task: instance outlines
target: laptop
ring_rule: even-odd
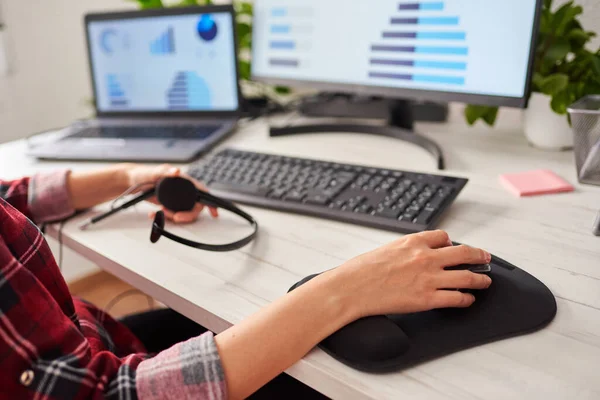
[[[208,6],[85,15],[85,25],[96,118],[72,124],[60,139],[35,147],[29,151],[30,155],[40,159],[157,162],[189,162],[210,149],[235,129],[241,107],[234,10],[232,6]]]

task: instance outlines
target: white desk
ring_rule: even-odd
[[[529,148],[523,136],[510,126],[493,130],[468,128],[458,122],[450,125],[424,125],[419,128],[442,146],[447,158],[447,173],[470,178],[469,183],[440,225],[458,241],[485,248],[526,270],[546,283],[557,297],[558,315],[551,325],[542,331],[460,352],[398,373],[375,375],[358,372],[342,365],[319,350],[314,350],[287,372],[330,397],[342,399],[585,399],[600,399],[600,239],[591,235],[591,225],[600,205],[600,188],[577,185],[572,153],[548,153]],[[396,234],[335,222],[246,207],[259,221],[261,228],[258,240],[242,250],[225,254],[208,253],[190,249],[163,239],[155,246],[148,241],[150,223],[145,214],[149,206],[143,205],[84,232],[79,230],[77,220],[68,224],[64,231],[65,243],[112,273],[212,330],[219,332],[238,322],[285,293],[290,286],[307,275],[336,266],[345,260],[396,238]],[[435,172],[435,163],[425,151],[392,139],[358,135],[317,135],[269,139],[265,122],[257,121],[244,127],[224,145],[246,149],[403,169]],[[576,185],[576,193],[517,200],[498,185],[498,173],[550,168]],[[200,240],[214,240],[238,237],[247,228],[225,215],[218,221],[205,220],[192,226],[172,228],[175,232]],[[23,158],[24,142],[0,145],[0,170],[3,176],[15,176],[65,165],[53,163],[40,163]],[[91,164],[76,164],[73,168],[90,168]],[[512,120],[514,115],[505,115],[501,118]]]

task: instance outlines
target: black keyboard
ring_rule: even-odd
[[[187,173],[205,183],[214,194],[239,203],[308,215],[405,233],[417,232],[434,228],[444,211],[448,209],[467,182],[467,179],[337,163],[226,149],[208,160],[193,164]]]
[[[84,128],[76,134],[68,136],[73,137],[88,138],[141,139],[203,139],[208,138],[222,126],[216,125],[205,126],[199,125],[176,125],[154,126],[143,126],[130,126],[92,127]]]

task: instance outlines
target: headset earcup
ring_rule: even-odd
[[[197,201],[197,189],[194,184],[194,183],[187,179],[179,177],[163,178],[156,186],[156,196],[159,203],[169,210],[175,212],[192,211]]]

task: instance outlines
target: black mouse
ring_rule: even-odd
[[[492,268],[491,269],[491,264],[463,264],[459,265],[450,267],[446,267],[445,270],[454,271],[468,270],[474,273],[484,273],[486,274],[491,272]]]

